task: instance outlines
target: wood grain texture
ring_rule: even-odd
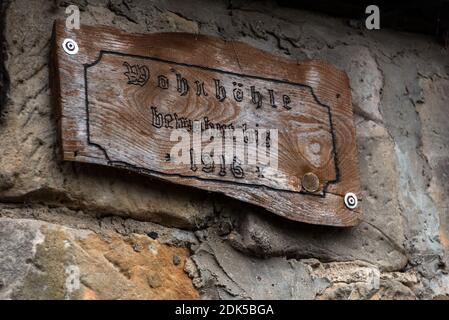
[[[63,22],[55,22],[52,65],[52,86],[55,103],[58,110],[59,132],[63,160],[102,164],[133,171],[175,183],[226,194],[231,197],[261,206],[278,215],[294,220],[308,223],[338,226],[354,226],[360,221],[362,213],[359,206],[353,210],[347,209],[342,198],[349,191],[361,196],[349,82],[345,73],[322,61],[312,60],[299,62],[275,56],[242,43],[225,41],[214,37],[175,33],[164,33],[140,35],[128,34],[111,28],[82,26],[80,30],[66,30]],[[207,152],[196,156],[191,150],[188,163],[180,163],[171,150],[176,141],[170,141],[170,135],[179,127],[198,140],[194,132],[205,133],[207,128],[244,129],[245,147],[252,149],[256,140],[272,149],[273,138],[263,134],[263,129],[276,129],[278,133],[278,166],[276,171],[266,164],[249,164],[238,158],[207,158]],[[304,189],[301,182],[304,175],[314,173],[319,181],[317,190]],[[67,54],[62,47],[63,40],[69,38],[75,40],[80,51],[74,55]]]

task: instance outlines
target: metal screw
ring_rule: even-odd
[[[352,210],[356,208],[358,204],[358,200],[356,194],[349,192],[351,193],[346,193],[345,197],[344,198],[344,202],[347,208]]]
[[[301,182],[301,183],[304,189],[308,192],[316,192],[319,188],[319,183],[320,185],[319,179],[316,174],[309,172],[305,174],[304,175]]]
[[[78,45],[77,44],[74,40],[68,38],[63,40],[62,46],[64,50],[67,54],[74,55],[78,53],[79,49]]]

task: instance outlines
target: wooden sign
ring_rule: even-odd
[[[361,197],[351,100],[348,79],[345,73],[322,61],[295,61],[275,56],[242,43],[225,41],[214,37],[177,33],[134,35],[104,27],[83,26],[78,30],[66,30],[63,22],[56,22],[54,31],[53,54],[53,93],[59,113],[60,138],[64,160],[94,163],[129,170],[175,183],[221,193],[234,198],[261,206],[278,215],[294,220],[323,225],[350,226],[357,224],[362,217],[359,201]]]

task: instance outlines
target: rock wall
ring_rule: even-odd
[[[0,299],[48,298],[63,299],[197,299],[427,299],[449,295],[448,257],[449,241],[449,139],[449,50],[430,37],[386,30],[370,31],[361,28],[359,23],[281,7],[272,2],[208,1],[80,0],[76,1],[10,0],[1,3],[2,51],[0,58],[1,117],[0,129]],[[351,83],[363,193],[364,220],[359,226],[347,229],[313,226],[284,220],[255,207],[218,195],[167,184],[107,168],[58,161],[57,154],[55,111],[50,102],[49,77],[49,52],[53,20],[64,17],[65,7],[72,2],[81,8],[81,24],[113,26],[131,32],[179,31],[212,35],[245,42],[278,55],[300,60],[311,58],[325,59],[348,72]]]

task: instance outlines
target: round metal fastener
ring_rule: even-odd
[[[78,53],[79,49],[78,44],[72,39],[71,39],[68,38],[63,40],[62,46],[64,50],[67,54],[74,55]]]
[[[358,200],[356,194],[349,192],[351,193],[346,193],[345,197],[344,198],[344,202],[347,208],[352,210],[356,208],[358,204]]]
[[[315,192],[319,189],[320,183],[319,179],[316,174],[309,172],[305,174],[304,175],[301,183],[303,188],[308,192]]]

